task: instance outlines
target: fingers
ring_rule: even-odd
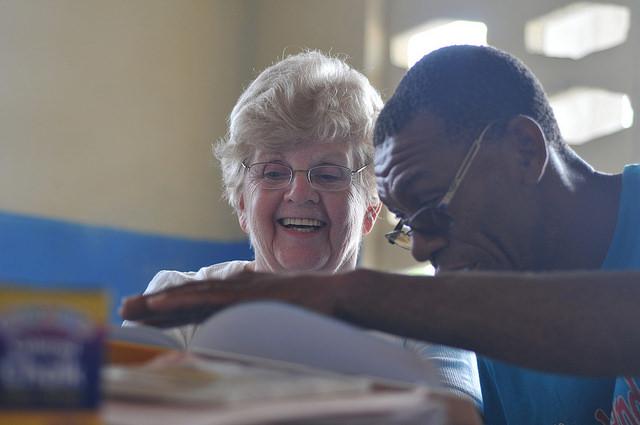
[[[195,281],[171,287],[155,293],[139,296],[135,296],[124,299],[120,308],[120,314],[125,319],[162,327],[198,322],[203,320],[226,306],[240,302],[267,299],[289,302],[325,312],[325,308],[314,305],[319,299],[307,290],[315,285],[309,285],[310,276],[305,277],[293,276],[277,276],[270,274],[250,272],[243,272],[224,280]]]
[[[139,295],[126,298],[122,301],[119,311],[123,319],[136,321],[157,326],[175,326],[179,323],[191,323],[203,320],[223,307],[244,300],[257,299],[257,291],[247,291],[247,279],[241,278],[224,281],[216,280],[189,282],[182,285],[171,287],[155,293],[144,295]]]
[[[194,307],[186,309],[179,309],[166,312],[152,313],[147,315],[143,318],[138,320],[138,322],[148,325],[164,328],[200,323],[208,318],[215,313],[224,308],[210,305]]]
[[[135,321],[150,314],[151,312],[147,306],[146,297],[142,295],[138,295],[134,296],[131,296],[123,299],[119,308],[119,313],[122,318],[126,320],[131,320]]]
[[[224,307],[225,303],[216,303],[212,297],[203,297],[192,291],[171,293],[165,292],[143,296],[137,296],[124,299],[120,308],[120,314],[125,319],[160,327],[166,327],[177,326],[190,323],[199,323]]]
[[[229,297],[223,294],[229,290],[221,290],[205,283],[201,285],[195,285],[184,288],[179,291],[168,291],[151,294],[146,297],[146,305],[149,311],[158,313],[176,310],[196,309],[209,305],[219,305],[224,301],[230,302]]]

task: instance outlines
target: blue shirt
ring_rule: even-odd
[[[518,367],[484,357],[478,356],[478,367],[482,391],[485,421],[487,425],[561,425],[571,425],[640,424],[640,380],[632,378],[600,378],[596,379],[545,373]],[[640,165],[631,165],[624,168],[622,190],[617,223],[612,242],[601,268],[611,270],[640,269]]]
[[[611,270],[640,270],[640,165],[630,165],[624,168],[621,199],[616,228],[611,246],[601,268]],[[606,411],[597,412],[602,424],[614,424],[618,425],[635,424],[640,424],[640,379],[631,377],[621,377],[616,380],[615,385],[612,406]]]

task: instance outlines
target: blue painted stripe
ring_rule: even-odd
[[[253,255],[247,241],[235,242],[206,241],[156,235],[19,214],[0,212],[0,281],[38,287],[83,288],[99,287],[108,289],[112,297],[111,321],[115,323],[121,322],[115,311],[122,296],[142,292],[157,270],[166,269],[189,271],[198,269],[203,266],[234,259],[250,259]]]

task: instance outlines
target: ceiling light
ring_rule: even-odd
[[[393,64],[400,67],[410,68],[425,55],[442,47],[459,44],[480,45],[487,45],[487,26],[482,22],[449,19],[431,21],[426,24],[400,34],[392,38],[391,45],[391,59]]]
[[[634,112],[628,95],[589,87],[575,87],[550,97],[550,102],[564,139],[571,144],[582,144],[599,137],[614,133],[632,126]]]
[[[591,53],[608,49],[624,43],[627,38],[630,25],[630,12],[628,7],[612,4],[580,2],[572,4],[528,22],[525,29],[525,43],[528,51],[552,57],[579,59]]]

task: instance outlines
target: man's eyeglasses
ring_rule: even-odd
[[[454,178],[445,194],[439,202],[434,206],[425,205],[419,208],[416,212],[406,219],[400,219],[394,230],[384,235],[390,243],[396,245],[404,249],[410,250],[412,246],[412,235],[415,230],[429,236],[446,236],[449,232],[454,221],[448,211],[448,207],[460,184],[467,172],[480,147],[486,133],[493,123],[489,123],[474,141],[456,173]]]
[[[321,191],[340,191],[345,190],[350,186],[353,176],[358,174],[367,167],[367,164],[355,170],[346,167],[335,165],[320,165],[304,170],[294,170],[289,166],[284,164],[272,162],[260,162],[248,165],[243,160],[242,165],[251,178],[255,179],[263,188],[273,190],[287,188],[291,183],[296,172],[306,173],[307,180],[314,189]]]

